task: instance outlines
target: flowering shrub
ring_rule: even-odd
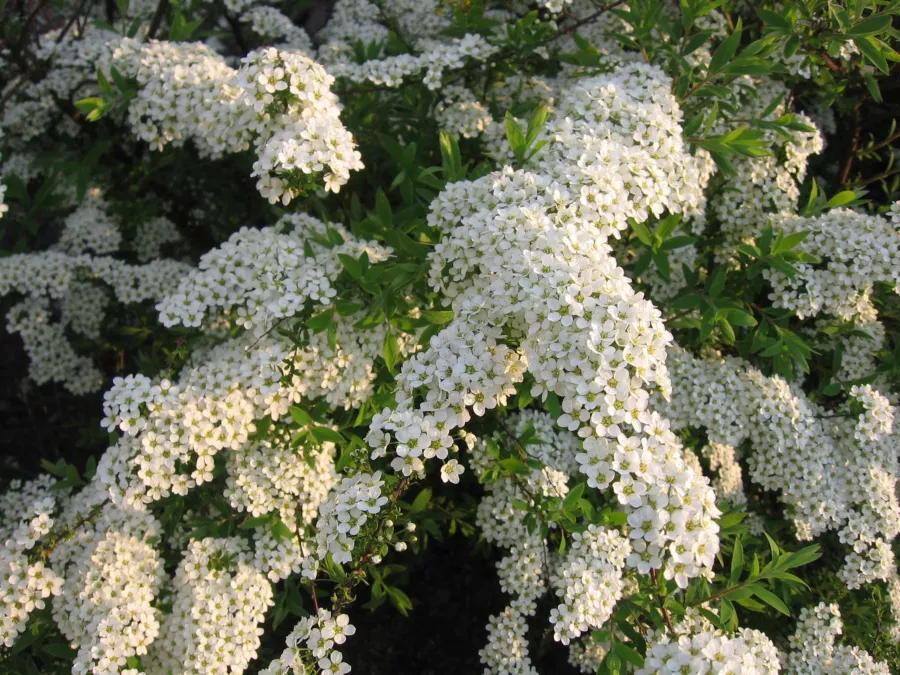
[[[178,675],[382,672],[361,648],[368,615],[416,614],[431,598],[409,593],[409,569],[445,540],[493,561],[502,605],[487,605],[470,656],[489,675],[542,673],[900,673],[900,575],[895,557],[900,526],[900,429],[893,424],[900,385],[900,182],[889,92],[896,80],[896,2],[881,1],[595,0],[336,0],[320,29],[290,2],[62,1],[3,5],[0,116],[0,278],[10,375],[4,404],[59,438],[35,449],[12,414],[0,496],[0,672]]]

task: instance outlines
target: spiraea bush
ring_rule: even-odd
[[[5,447],[0,502],[0,673],[206,675],[413,672],[403,661],[423,645],[393,644],[397,659],[378,666],[377,649],[353,649],[372,622],[423,611],[443,590],[439,579],[412,593],[407,570],[449,537],[497,567],[490,580],[505,606],[484,606],[483,630],[465,648],[486,675],[553,673],[900,673],[900,577],[895,556],[900,525],[900,425],[893,427],[900,382],[900,173],[897,163],[898,0],[618,0],[339,0],[321,5],[250,0],[8,0],[0,4],[0,161]],[[438,634],[461,617],[447,614],[425,629]]]

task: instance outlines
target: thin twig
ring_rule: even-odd
[[[674,636],[676,633],[665,605],[662,595],[657,595],[659,607],[663,617],[664,622],[670,633]],[[651,568],[650,573],[651,580],[656,587],[658,584],[656,571]]]

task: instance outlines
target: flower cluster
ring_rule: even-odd
[[[131,245],[140,262],[146,262],[152,259],[161,258],[163,247],[182,242],[183,238],[176,225],[166,217],[157,217],[143,221],[138,225]]]
[[[801,246],[804,251],[816,257],[820,263],[796,263],[798,273],[790,277],[782,272],[767,269],[764,274],[773,287],[770,298],[775,306],[795,310],[800,318],[826,313],[848,320],[868,313],[871,305],[870,297],[874,283],[879,281],[897,284],[900,280],[900,235],[890,222],[883,217],[866,215],[840,207],[814,218],[786,215],[771,218],[773,225],[785,234],[808,233]]]
[[[785,672],[791,675],[837,675],[843,673],[852,673],[860,675],[889,675],[890,670],[887,664],[875,662],[867,652],[858,648],[835,644],[837,638],[844,630],[838,605],[821,603],[812,608],[802,608],[796,630],[790,638],[791,651],[787,654]]]
[[[340,121],[337,100],[329,88],[334,80],[323,68],[301,53],[268,48],[247,54],[240,70],[231,69],[219,55],[202,44],[151,41],[143,44],[126,37],[118,43],[110,43],[102,65],[116,68],[126,77],[136,79],[139,89],[127,112],[134,134],[155,149],[192,140],[202,155],[215,157],[244,150],[254,145],[257,157],[252,175],[259,176],[258,189],[269,201],[287,204],[321,178],[327,188],[336,191],[348,180],[350,171],[363,168],[351,136]]]
[[[263,573],[254,567],[251,554],[244,539],[236,538],[209,538],[192,540],[175,574],[172,591],[173,603],[171,612],[162,617],[159,635],[150,654],[148,671],[180,675],[223,675],[242,672],[257,655],[261,631],[259,627],[273,601],[272,586]]]
[[[384,493],[384,483],[380,471],[373,474],[361,473],[341,479],[325,502],[320,505],[314,552],[316,560],[322,560],[330,553],[334,563],[341,564],[351,561],[356,537],[371,517],[377,515],[388,501],[388,497]],[[304,574],[315,576],[315,566],[304,570]]]
[[[324,223],[303,213],[284,216],[274,227],[259,229],[242,228],[221,245],[201,257],[198,269],[185,277],[174,292],[167,295],[157,307],[163,324],[199,327],[213,308],[220,308],[226,313],[232,313],[237,325],[262,332],[270,328],[274,322],[295,315],[308,303],[328,305],[336,294],[334,283],[341,270],[340,254],[356,259],[365,252],[372,263],[385,259],[391,251],[371,242],[357,241],[340,225]],[[329,230],[337,234],[343,243],[336,246],[332,240],[327,247]]]
[[[54,523],[52,514],[56,506],[51,490],[54,481],[45,475],[27,483],[13,481],[8,490],[0,496],[0,575],[0,640],[5,647],[12,647],[16,639],[25,629],[28,618],[33,611],[44,608],[47,599],[52,595],[60,595],[64,579],[41,561],[30,561],[28,553],[39,539],[49,532]]]
[[[851,588],[876,578],[887,579],[893,559],[887,543],[900,533],[900,504],[896,498],[898,437],[891,433],[874,442],[859,431],[859,418],[831,414],[812,402],[796,384],[792,386],[778,376],[769,377],[733,358],[705,360],[677,351],[670,360],[673,385],[671,402],[657,402],[676,428],[704,427],[711,442],[736,447],[749,440],[753,449],[747,456],[751,480],[766,489],[778,492],[792,515],[799,538],[810,539],[827,530],[839,530],[840,540],[853,547],[841,576]]]
[[[780,672],[779,653],[769,638],[759,631],[743,627],[730,636],[714,628],[706,618],[702,617],[694,610],[690,610],[685,619],[675,626],[676,635],[671,635],[664,629],[655,631],[648,638],[648,649],[643,666],[635,670],[635,675],[659,675],[669,673],[699,672],[719,674],[736,673],[751,675],[772,675]]]
[[[564,644],[593,628],[600,629],[612,614],[615,605],[621,597],[624,589],[622,576],[626,559],[632,550],[629,541],[617,531],[591,525],[586,532],[573,534],[573,544],[552,578],[555,589],[562,602],[550,612],[550,620],[554,627],[554,638]]]
[[[279,10],[273,7],[262,5],[257,5],[251,7],[240,15],[240,21],[248,25],[253,32],[268,41],[277,42],[276,46],[279,50],[302,52],[310,55],[313,51],[312,44],[306,32],[295,24]]]
[[[149,646],[158,636],[160,611],[154,606],[165,575],[161,558],[153,545],[160,535],[159,523],[148,514],[106,506],[93,529],[79,532],[75,543],[59,553],[54,552],[53,563],[66,574],[61,596],[53,605],[53,615],[61,631],[78,651],[73,668],[74,673],[92,673],[96,675],[118,671],[120,665],[131,657],[147,655]]]
[[[343,657],[338,648],[346,642],[347,637],[354,635],[356,631],[346,614],[336,614],[324,609],[319,609],[316,615],[301,620],[288,635],[286,642],[287,646],[281,655],[261,671],[261,675],[306,675],[311,672],[308,668],[312,667],[321,675],[343,675],[351,671],[351,667],[343,661]]]

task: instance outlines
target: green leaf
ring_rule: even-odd
[[[846,190],[833,195],[826,203],[824,208],[836,208],[851,203],[857,199],[857,194],[851,190]]]
[[[536,107],[529,118],[527,125],[527,129],[525,137],[525,147],[530,148],[543,128],[546,124],[549,114],[549,109],[547,105],[542,103]]]
[[[103,93],[107,96],[112,97],[115,95],[113,88],[109,81],[102,71],[98,69],[96,72],[98,83],[98,85]],[[78,105],[76,102],[76,106]]]
[[[756,9],[757,13],[762,20],[771,25],[785,32],[789,32],[794,28],[788,19],[773,11],[762,9]]]
[[[639,240],[647,246],[652,248],[653,242],[653,237],[646,225],[636,221],[630,221],[631,228]]]
[[[563,506],[566,511],[572,510],[585,491],[585,483],[581,482],[572,488],[566,496],[563,502]]]
[[[346,254],[338,254],[338,257],[346,270],[353,279],[360,279],[363,273],[359,261],[351,256]]]
[[[734,325],[742,327],[753,327],[757,325],[756,319],[750,314],[742,310],[736,309],[729,309],[727,311],[729,322]]]
[[[687,295],[681,296],[672,302],[672,306],[676,309],[685,309],[702,308],[705,304],[704,300],[699,296],[695,294],[689,294]]]
[[[386,587],[387,594],[392,603],[399,612],[404,616],[408,616],[409,612],[413,607],[412,603],[408,596],[402,591],[395,587]]]
[[[738,536],[735,541],[733,554],[731,562],[730,581],[731,584],[736,584],[740,578],[743,570],[744,560],[743,546],[740,537]]]
[[[511,113],[507,111],[505,119],[506,136],[514,153],[519,161],[523,158],[526,147],[526,138],[520,126]]]
[[[295,535],[282,520],[277,517],[273,517],[271,523],[271,533],[276,540],[282,540],[291,538]]]
[[[289,412],[293,420],[300,426],[307,426],[313,423],[309,414],[301,408],[294,406],[289,406]]]
[[[719,296],[724,289],[727,273],[725,266],[719,265],[713,273],[713,274],[707,281],[707,293],[709,296],[714,298]]]
[[[272,518],[272,514],[266,514],[256,517],[251,517],[242,522],[238,527],[239,529],[246,530],[255,529],[261,526],[268,524]]]
[[[685,235],[680,235],[665,240],[660,249],[666,251],[679,248],[693,244],[697,239],[696,237]]]
[[[889,68],[886,60],[881,51],[881,42],[875,38],[870,36],[854,37],[853,42],[864,56],[881,71],[886,74],[889,74]]]
[[[809,234],[809,232],[804,231],[802,232],[796,232],[785,236],[778,241],[773,248],[771,254],[776,255],[791,250],[797,246],[805,240]]]
[[[41,651],[55,657],[70,660],[74,659],[77,653],[76,651],[67,644],[63,643],[53,643],[41,646]]]
[[[414,513],[418,513],[425,510],[430,502],[433,493],[431,488],[425,488],[417,495],[410,508],[410,511]]]
[[[396,365],[399,359],[399,347],[396,336],[390,330],[385,334],[383,346],[383,357],[386,365],[389,371],[393,372]]]
[[[652,257],[655,264],[660,275],[665,281],[669,282],[671,279],[670,275],[671,271],[669,260],[665,251],[657,250],[652,253]]]
[[[465,171],[462,167],[461,155],[456,138],[450,135],[445,131],[440,131],[440,147],[442,158],[442,167],[445,180],[451,182],[460,180],[465,177]]]
[[[891,26],[892,20],[891,16],[887,15],[873,15],[857,23],[846,30],[846,34],[856,37],[861,36],[875,35],[883,32]]]
[[[328,310],[318,315],[310,318],[306,323],[306,328],[314,333],[319,333],[324,331],[333,323],[334,319],[333,310]]]
[[[638,668],[642,668],[644,665],[644,660],[642,656],[632,648],[624,643],[619,641],[613,642],[613,651],[624,661]]]
[[[714,53],[710,61],[708,72],[711,74],[721,71],[724,67],[735,55],[741,39],[742,27],[741,19],[738,19],[734,32],[721,43]]]
[[[342,443],[344,440],[340,433],[328,427],[320,426],[313,426],[310,430],[313,436],[317,441],[322,442]]]
[[[427,310],[422,313],[423,317],[430,323],[437,325],[443,325],[451,322],[454,317],[454,312],[446,310]]]
[[[773,593],[761,587],[754,588],[754,594],[761,600],[781,613],[787,616],[791,615],[790,611],[786,604],[777,596]]]

